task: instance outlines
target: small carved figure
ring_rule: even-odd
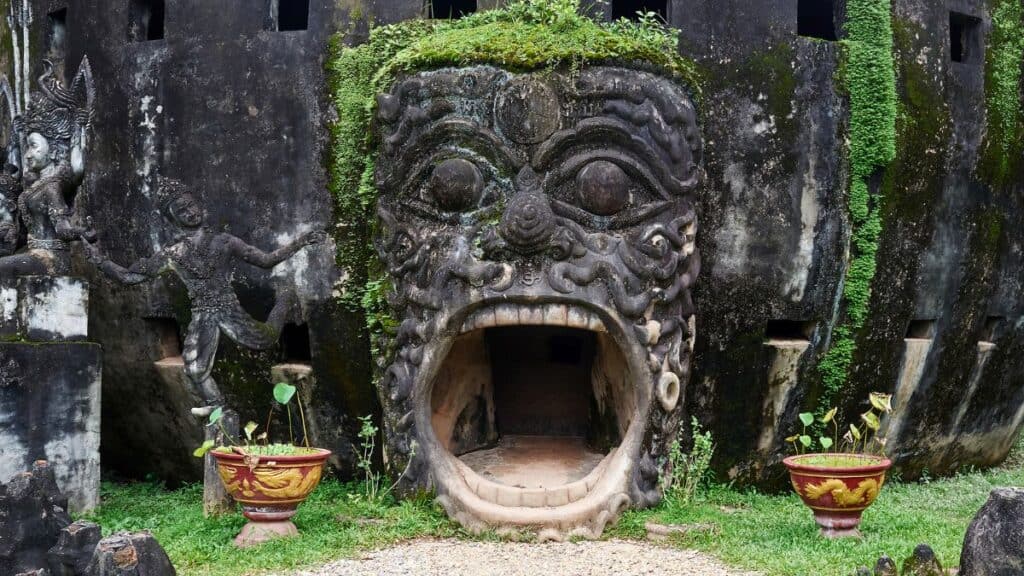
[[[277,343],[280,332],[296,303],[296,296],[290,289],[279,295],[266,323],[256,320],[242,308],[231,284],[231,263],[236,259],[268,270],[285,261],[305,246],[323,241],[326,233],[319,231],[307,232],[295,241],[272,252],[265,252],[228,233],[212,231],[205,224],[205,212],[180,181],[161,179],[159,188],[160,208],[164,218],[176,228],[176,236],[172,243],[151,256],[125,268],[107,259],[95,245],[86,244],[86,254],[105,274],[125,284],[138,284],[153,278],[167,270],[173,270],[186,286],[192,305],[191,318],[184,343],[183,355],[185,372],[207,405],[206,409],[223,404],[223,397],[211,375],[221,331],[241,346],[258,350],[268,349]]]
[[[17,200],[20,193],[20,183],[9,174],[3,172],[0,176],[0,257],[8,256],[14,253],[18,247],[18,242],[20,234],[20,223],[17,213]]]
[[[94,240],[92,229],[73,223],[71,206],[84,173],[84,159],[93,106],[94,92],[91,69],[87,57],[81,65],[70,90],[66,90],[54,76],[50,62],[44,62],[45,72],[39,79],[39,90],[24,107],[25,113],[13,119],[14,136],[23,155],[20,159],[23,192],[18,195],[17,171],[10,184],[2,183],[7,204],[17,195],[17,209],[5,209],[10,218],[0,217],[0,249],[12,252],[18,234],[16,213],[27,233],[27,245],[24,251],[0,257],[0,277],[25,275],[66,274],[70,271],[70,242],[82,239]],[[8,102],[9,107],[15,111],[18,105]],[[8,88],[4,95],[11,96]]]

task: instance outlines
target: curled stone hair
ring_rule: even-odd
[[[94,87],[90,63],[86,57],[82,63],[70,89],[66,89],[59,80],[54,77],[52,65],[49,61],[44,61],[45,70],[38,80],[39,84],[39,91],[34,93],[25,113],[24,124],[24,135],[38,133],[45,137],[51,149],[51,159],[57,162],[67,159],[77,128],[85,132],[90,127],[93,113]]]

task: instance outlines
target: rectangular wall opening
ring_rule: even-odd
[[[799,0],[798,5],[797,33],[801,36],[833,41],[837,40],[836,15],[834,0]]]
[[[979,64],[983,62],[984,56],[984,48],[982,34],[982,22],[980,18],[956,12],[950,12],[949,22],[950,42],[950,61],[968,64]]]
[[[309,332],[307,325],[286,324],[282,330],[280,338],[280,354],[283,360],[287,363],[295,363],[306,364],[310,363],[312,359]]]
[[[765,341],[809,341],[814,332],[815,324],[813,321],[809,321],[779,319],[768,321],[765,330]]]
[[[310,7],[309,0],[272,0],[273,4],[277,4],[273,9],[276,20],[276,25],[275,29],[278,31],[300,31],[307,30],[309,26],[309,15]]]
[[[936,319],[918,319],[910,321],[906,334],[906,339],[932,339],[935,337],[936,323]]]
[[[180,357],[182,353],[183,345],[183,339],[180,327],[176,320],[172,318],[147,318],[146,323],[155,334],[158,348],[158,354],[161,359]]]
[[[47,28],[46,57],[54,66],[56,76],[64,81],[65,77],[65,64],[67,49],[67,7],[47,14]]]
[[[128,36],[130,42],[143,42],[165,39],[165,0],[131,0],[129,13],[130,21]]]
[[[624,18],[630,20],[639,20],[639,15],[643,13],[655,13],[663,21],[668,21],[668,15],[667,0],[612,0],[612,19],[616,20]]]
[[[980,340],[984,342],[995,342],[999,337],[1005,324],[1005,317],[991,316],[986,318],[982,333]]]
[[[428,5],[430,12],[427,17],[434,19],[458,19],[462,17],[477,12],[477,0],[431,0]]]

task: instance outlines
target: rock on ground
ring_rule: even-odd
[[[47,567],[47,552],[55,544],[62,529],[72,523],[67,511],[67,500],[58,489],[53,469],[44,461],[36,461],[31,471],[16,475],[7,485],[0,483],[0,574],[13,575]]]
[[[176,572],[164,550],[152,535],[146,532],[118,533],[101,540],[97,546],[86,572],[87,576],[176,576]]]
[[[359,559],[340,560],[319,568],[293,573],[289,576],[456,576],[470,574],[478,576],[617,576],[671,574],[675,576],[757,576],[757,574],[729,568],[713,558],[697,551],[676,549],[646,543],[611,540],[574,543],[505,543],[441,540],[437,541],[417,541],[368,553]]]
[[[996,488],[991,492],[988,500],[975,517],[967,531],[961,557],[960,576],[1007,576],[1024,574],[1024,489],[1016,488]]]

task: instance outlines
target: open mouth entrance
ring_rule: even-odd
[[[462,472],[509,488],[550,490],[578,483],[585,478],[601,475],[597,470],[625,437],[635,411],[636,401],[624,355],[598,321],[585,328],[544,325],[500,325],[472,328],[456,338],[434,381],[431,401],[433,430],[440,443],[461,462]]]

